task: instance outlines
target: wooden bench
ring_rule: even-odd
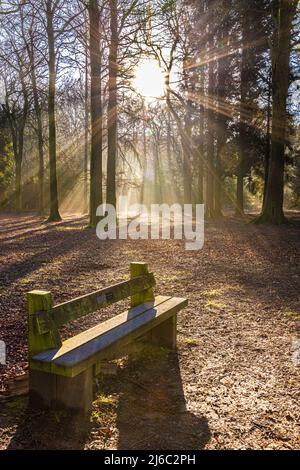
[[[29,337],[29,397],[31,406],[56,409],[61,407],[78,411],[89,412],[93,399],[93,377],[101,371],[101,361],[111,360],[121,356],[129,345],[135,345],[142,339],[173,350],[176,346],[176,325],[177,313],[187,305],[187,299],[162,296],[154,297],[153,290],[155,283],[154,274],[148,272],[147,263],[131,263],[131,279],[58,305],[53,306],[51,292],[33,291],[27,294],[29,317],[28,315]],[[63,342],[61,340],[58,328],[65,324],[128,297],[131,299],[131,308],[120,314]]]

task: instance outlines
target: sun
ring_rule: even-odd
[[[158,63],[158,62],[153,59],[143,59],[138,65],[136,69],[133,84],[135,91],[148,100],[160,98],[164,96],[165,92],[165,78],[163,72]]]

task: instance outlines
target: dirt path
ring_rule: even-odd
[[[179,340],[177,354],[166,354],[159,351],[144,351],[140,357],[119,361],[115,376],[105,376],[99,387],[98,399],[95,403],[87,438],[78,435],[63,416],[28,415],[24,398],[0,404],[0,448],[140,448],[275,449],[300,449],[300,393],[299,389],[300,349],[300,228],[288,226],[275,228],[250,225],[231,219],[207,224],[204,250],[197,252],[186,252],[182,241],[98,241],[94,231],[84,229],[85,219],[68,219],[61,223],[48,226],[33,217],[16,218],[1,216],[0,221],[0,339],[7,343],[8,365],[0,367],[0,387],[4,388],[6,379],[26,370],[26,316],[25,293],[35,288],[51,290],[56,303],[127,278],[130,261],[147,261],[157,280],[157,293],[189,297],[189,307],[178,317]],[[114,306],[95,315],[88,320],[77,323],[64,335],[73,334],[118,312]],[[45,419],[49,423],[45,432]]]

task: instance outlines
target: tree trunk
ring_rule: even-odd
[[[37,127],[38,149],[38,159],[39,163],[38,180],[38,211],[39,215],[44,215],[44,159],[43,140],[43,136],[42,117],[41,110],[39,102],[37,86],[36,81],[35,72],[36,71],[32,70],[32,81],[34,102],[34,106],[36,117]]]
[[[84,140],[84,213],[88,212],[88,168],[89,146],[89,104],[88,102],[89,98],[88,67],[88,50],[86,50],[85,76],[85,117]],[[88,39],[86,46],[88,49]]]
[[[224,85],[226,81],[226,64],[223,57],[219,57],[217,61],[217,75],[216,98],[217,96],[216,105],[216,114],[215,118],[216,128],[216,153],[215,164],[214,207],[214,217],[223,217],[221,199],[223,180],[222,179],[222,167],[221,156],[222,150],[226,142],[226,128],[225,117],[222,112],[222,107],[226,98],[225,94]],[[225,37],[224,31],[221,31],[220,38],[221,43],[224,43]]]
[[[21,177],[22,161],[18,158],[15,162],[15,206],[16,212],[21,212],[22,208],[22,201],[21,182]]]
[[[157,141],[155,141],[153,145],[154,155],[155,180],[155,189],[154,200],[156,204],[160,204],[164,202],[163,198],[162,189],[162,170],[160,160],[160,153],[159,136],[157,136]]]
[[[61,219],[59,212],[58,199],[57,177],[56,160],[56,119],[55,110],[56,88],[56,63],[55,44],[53,20],[53,13],[51,1],[47,1],[46,7],[47,9],[47,26],[48,48],[49,85],[48,88],[48,110],[49,132],[49,158],[50,180],[50,213],[48,221],[60,221]]]
[[[215,147],[214,143],[215,137],[215,116],[213,108],[213,99],[215,87],[214,84],[214,71],[213,62],[214,61],[210,60],[208,66],[208,97],[206,97],[206,105],[208,120],[207,143],[207,154],[206,177],[206,217],[210,218],[214,217],[214,181],[215,177],[214,170],[214,159]],[[213,47],[213,39],[211,39],[209,49],[211,50]]]
[[[239,216],[244,214],[244,178],[243,161],[240,161],[238,165],[237,172],[237,177],[236,198],[236,215]],[[242,160],[242,157],[239,158]]]
[[[191,125],[189,113],[189,106],[188,104],[185,118],[184,135],[182,140],[183,154],[183,165],[184,187],[184,204],[192,204],[192,184],[191,161]]]
[[[100,42],[101,38],[100,27],[100,12],[97,0],[89,0],[89,7],[90,45],[91,83],[91,91],[90,95],[91,101],[91,150],[90,173],[90,226],[95,227],[97,223],[98,219],[96,215],[97,207],[102,204],[103,200],[102,191],[102,108],[101,85],[101,57]]]
[[[236,200],[236,215],[240,216],[244,214],[244,184],[245,160],[247,129],[247,124],[246,120],[247,114],[247,97],[248,75],[248,53],[249,43],[248,45],[249,37],[249,28],[247,14],[248,6],[243,6],[241,15],[242,35],[242,45],[240,69],[240,91],[241,95],[240,100],[239,134],[239,160],[237,168],[237,177]]]
[[[198,177],[197,186],[196,203],[200,204],[204,204],[204,185],[205,153],[205,127],[206,111],[204,103],[205,87],[206,60],[205,52],[202,59],[202,66],[200,72],[200,77],[199,81],[200,85],[199,89],[200,103],[200,115],[199,130],[199,134],[198,161]],[[204,0],[201,3],[201,14],[204,18],[206,4]],[[204,52],[206,50],[203,48]],[[202,36],[202,40],[204,39]]]
[[[267,223],[280,224],[285,221],[283,209],[284,189],[284,173],[285,145],[287,118],[287,102],[289,83],[291,35],[292,23],[295,11],[296,3],[289,0],[280,0],[279,4],[278,23],[278,38],[275,43],[272,53],[272,65],[273,71],[272,76],[273,84],[272,101],[272,118],[271,149],[269,171],[267,183],[265,200],[261,216],[257,221]]]
[[[217,142],[216,161],[216,165],[215,169],[216,173],[215,182],[214,190],[215,188],[214,203],[214,216],[217,217],[223,217],[221,204],[222,186],[221,164],[220,161],[220,150],[222,147],[222,143],[219,137],[218,138]]]
[[[140,203],[143,204],[150,202],[146,200],[146,194],[147,174],[148,168],[147,149],[147,145],[146,124],[147,118],[146,111],[145,102],[144,98],[142,102],[143,120],[143,151],[142,166],[143,164],[142,170],[143,174],[141,191],[140,198]]]
[[[191,204],[192,202],[193,187],[192,180],[192,171],[191,171],[193,151],[192,150],[192,130],[191,115],[192,105],[191,100],[188,99],[185,108],[184,125],[182,137],[183,163],[184,194],[184,204]],[[185,63],[186,61],[184,60],[183,70],[184,84],[184,88],[188,93],[189,87],[189,80],[188,69]]]
[[[200,113],[201,113],[200,118],[200,122],[199,139],[200,139],[198,151],[198,174],[197,195],[196,200],[198,204],[204,204],[204,162],[205,158],[204,145],[205,135],[204,128],[205,114],[205,110],[204,106],[201,106]],[[201,73],[201,84],[203,81],[203,86],[201,86],[201,92],[202,98],[204,93],[204,73]]]
[[[44,212],[44,165],[43,136],[42,115],[39,97],[36,74],[35,53],[34,37],[33,32],[31,27],[29,30],[29,41],[27,41],[25,33],[22,26],[22,30],[24,42],[27,51],[30,68],[30,78],[32,87],[33,97],[33,102],[37,128],[38,154],[39,171],[38,172],[38,214],[43,216]],[[21,21],[23,21],[22,10],[20,10],[21,16]]]
[[[264,164],[264,188],[263,201],[263,205],[264,207],[266,196],[266,191],[268,179],[269,171],[270,158],[271,146],[271,140],[270,142],[271,134],[271,103],[272,95],[271,76],[269,82],[268,96],[267,117],[267,122],[266,143],[265,159]]]
[[[118,30],[117,7],[117,0],[110,0],[110,9],[111,19],[110,24],[111,36],[109,54],[109,80],[108,87],[109,91],[108,106],[108,121],[107,125],[108,131],[108,143],[107,166],[107,195],[106,199],[107,203],[116,206],[116,168],[117,146],[117,78],[118,68],[117,63],[118,41]]]
[[[166,144],[167,166],[169,170],[169,174],[167,190],[169,195],[169,199],[167,200],[174,202],[180,200],[180,192],[177,184],[175,171],[176,169],[172,156],[173,156],[172,149],[174,153],[174,149],[172,147],[172,142],[171,138],[172,132],[172,126],[170,109],[168,107],[167,114],[167,133],[166,140],[167,138]],[[174,200],[175,197],[175,201]]]
[[[18,147],[18,130],[17,123],[14,122],[13,117],[9,109],[8,101],[6,104],[6,108],[11,135],[12,141],[14,158],[15,168],[15,187],[14,204],[14,208],[16,212],[20,212],[22,207],[21,194],[21,177],[22,161],[20,158]]]
[[[39,170],[38,174],[39,184],[39,202],[38,211],[39,215],[44,215],[45,208],[44,207],[44,158],[43,143],[43,139],[42,120],[40,111],[37,115],[37,123],[38,127],[37,131],[38,135],[38,144],[39,166]]]
[[[43,135],[42,116],[41,109],[39,99],[37,83],[35,68],[34,51],[34,41],[31,36],[31,40],[30,47],[27,42],[27,49],[29,57],[30,65],[30,75],[32,86],[33,93],[34,109],[36,117],[37,128],[38,150],[39,171],[38,172],[38,211],[39,215],[44,215],[44,155],[43,144],[44,146]]]
[[[20,73],[20,81],[22,85],[22,89],[24,98],[24,105],[21,118],[15,120],[12,113],[10,111],[8,102],[6,102],[6,107],[12,140],[14,157],[15,165],[15,199],[14,203],[16,212],[21,212],[22,208],[22,164],[23,160],[24,140],[24,134],[26,122],[28,111],[28,96],[23,77]]]

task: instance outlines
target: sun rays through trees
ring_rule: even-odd
[[[273,1],[219,0],[212,2],[205,0],[109,0],[36,0],[23,2],[8,0],[0,11],[1,116],[1,206],[3,210],[32,211],[49,216],[49,221],[60,220],[60,212],[90,213],[90,226],[96,225],[96,208],[103,201],[116,205],[118,195],[129,194],[133,202],[169,202],[204,203],[207,218],[219,217],[231,210],[238,216],[250,211],[261,212],[260,222],[280,223],[284,221],[284,208],[297,204],[299,137],[299,9],[298,2],[287,0]]]

